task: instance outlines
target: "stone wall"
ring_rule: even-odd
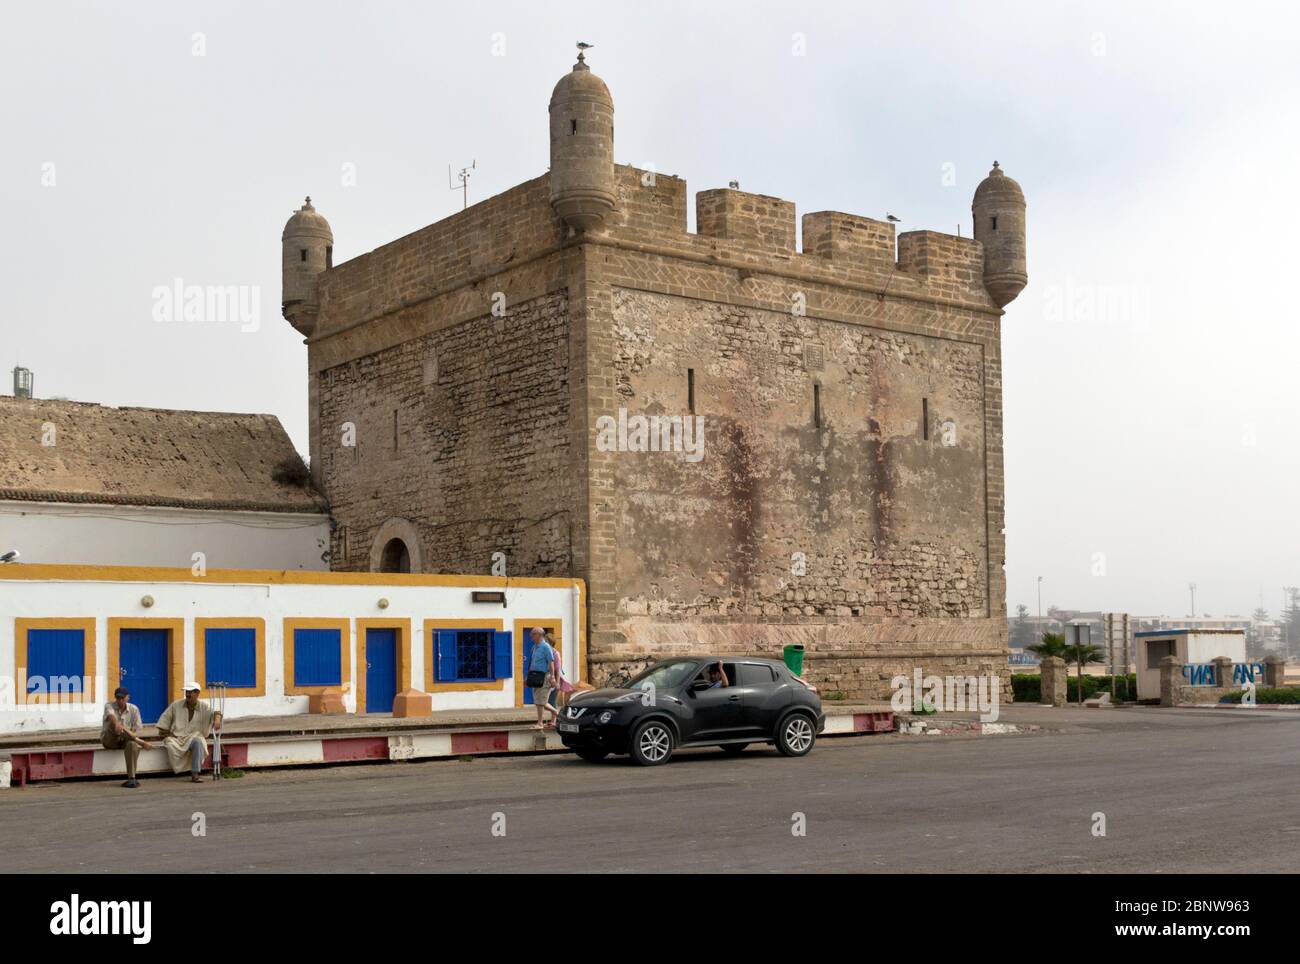
[[[425,571],[445,573],[487,573],[493,552],[506,552],[510,574],[543,576],[571,574],[572,498],[569,469],[568,305],[564,294],[551,294],[508,308],[505,317],[479,317],[327,369],[320,374],[320,413],[329,441],[322,446],[328,490],[339,529],[335,533],[336,569],[367,569],[372,538],[394,516],[411,520],[420,534],[420,555]],[[342,425],[355,424],[355,446],[342,445]]]
[[[616,464],[621,615],[666,617],[982,617],[988,613],[984,519],[981,359],[978,346],[718,304],[617,289],[614,304],[615,331],[621,342],[613,373],[618,397],[629,414],[685,414],[690,371],[704,431],[703,459],[693,463],[682,453],[624,452]]]

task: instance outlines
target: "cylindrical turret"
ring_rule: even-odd
[[[989,175],[977,186],[972,203],[975,239],[983,243],[984,251],[984,285],[997,306],[1003,307],[1015,298],[1027,284],[1025,209],[1027,204],[1019,183],[1005,175],[995,160]]]
[[[613,209],[616,199],[613,146],[613,103],[608,89],[602,80],[590,71],[583,54],[579,52],[578,63],[555,86],[550,103],[550,195],[553,209],[569,225],[579,232],[598,228]]]
[[[311,336],[319,306],[317,294],[317,277],[332,265],[333,234],[328,223],[312,206],[309,196],[303,206],[290,217],[282,233],[282,310],[285,318],[299,331],[306,336]]]

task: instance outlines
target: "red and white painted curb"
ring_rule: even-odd
[[[565,750],[557,733],[526,728],[496,730],[426,731],[357,736],[344,735],[306,738],[267,738],[241,741],[232,736],[222,741],[223,765],[231,770],[373,761],[399,761],[526,752],[552,752]],[[0,787],[24,785],[28,782],[76,778],[125,776],[125,761],[122,751],[88,748],[12,752],[8,761],[0,761]],[[892,712],[855,712],[828,716],[823,735],[848,735],[894,731],[896,721]],[[171,768],[162,748],[140,752],[136,771],[141,774],[171,772]],[[210,756],[203,766],[210,768]]]

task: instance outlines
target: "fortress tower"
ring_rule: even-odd
[[[804,214],[799,248],[793,202],[726,187],[695,195],[697,233],[688,233],[686,181],[613,163],[613,98],[581,56],[555,86],[549,104],[551,171],[375,250],[332,267],[332,232],[308,202],[290,220],[284,232],[284,315],[307,339],[312,469],[336,519],[331,565],[344,570],[384,569],[391,558],[409,558],[413,571],[486,574],[502,556],[509,576],[580,576],[587,582],[588,664],[593,681],[669,654],[704,651],[776,655],[787,642],[806,644],[806,673],[824,690],[858,698],[886,698],[895,674],[1006,675],[1000,332],[1003,309],[1027,284],[1024,192],[997,166],[973,193],[974,238],[923,230],[900,233],[887,221],[830,210]]]

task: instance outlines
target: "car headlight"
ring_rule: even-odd
[[[613,712],[606,710],[597,717],[597,724],[607,724],[613,717]]]

